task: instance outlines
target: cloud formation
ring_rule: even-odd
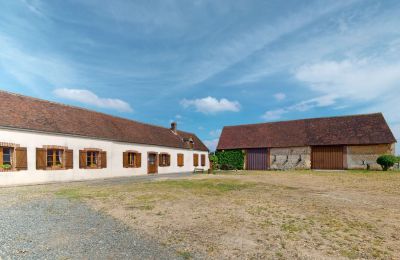
[[[76,89],[61,88],[53,90],[53,93],[58,97],[79,102],[85,104],[107,109],[116,110],[120,112],[134,112],[130,105],[126,102],[119,99],[107,98],[102,98],[98,96],[94,93],[88,90],[82,89]]]
[[[181,101],[181,105],[185,108],[192,107],[194,107],[197,112],[200,112],[206,114],[215,114],[221,112],[239,112],[240,110],[240,106],[239,102],[235,101],[229,101],[228,99],[222,98],[219,100],[213,97],[209,96],[201,99],[184,99]]]
[[[286,94],[284,93],[277,93],[273,95],[274,97],[277,101],[281,101],[285,99],[286,98]]]

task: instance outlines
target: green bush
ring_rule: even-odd
[[[244,167],[244,154],[242,150],[227,150],[225,151],[219,151],[214,155],[216,155],[218,159],[218,163],[221,167],[222,170],[234,170],[234,169],[238,170],[242,170]]]
[[[394,166],[394,165],[398,160],[399,159],[395,156],[391,155],[382,155],[378,157],[377,162],[382,168],[385,172],[386,171],[390,168]]]
[[[215,170],[220,168],[219,161],[218,163],[218,158],[215,154],[211,154],[210,153],[209,158],[212,164],[212,169]]]

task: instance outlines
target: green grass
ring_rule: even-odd
[[[236,180],[222,179],[210,179],[208,180],[170,180],[162,181],[154,183],[147,183],[146,186],[154,186],[160,188],[168,188],[188,190],[199,191],[215,191],[223,193],[233,191],[237,191],[253,187],[257,184],[248,182],[244,183]]]

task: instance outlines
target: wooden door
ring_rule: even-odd
[[[247,149],[246,156],[246,170],[267,170],[268,168],[268,152],[267,148],[259,148],[255,149]]]
[[[311,161],[311,165],[312,169],[320,169],[337,170],[344,169],[344,162],[343,158],[344,154],[344,147],[342,146],[314,146],[312,148]]]
[[[157,164],[158,162],[157,157],[158,159],[157,153],[148,153],[148,174],[154,174],[158,173],[158,166]]]

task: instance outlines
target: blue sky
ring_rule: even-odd
[[[110,1],[78,0],[63,1],[25,0],[6,0],[0,2],[0,89],[65,103],[81,106],[115,115],[168,127],[171,121],[177,121],[180,129],[194,132],[213,149],[223,126],[237,124],[375,112],[383,112],[398,140],[400,139],[400,1],[394,0],[376,1],[255,1],[247,0],[139,1],[117,0]]]

